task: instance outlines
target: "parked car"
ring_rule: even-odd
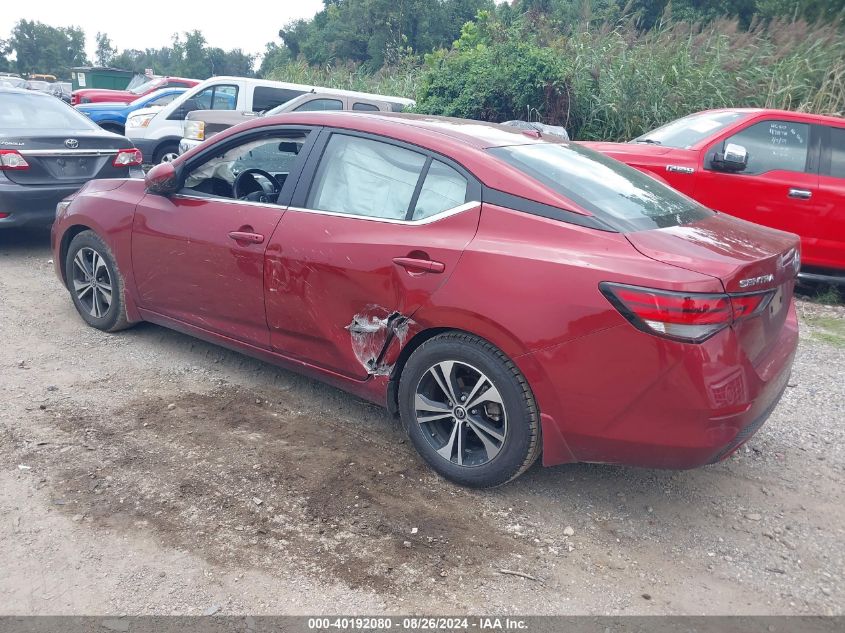
[[[0,80],[5,84],[3,87],[20,89],[27,89],[27,81],[21,78],[12,76],[0,76]]]
[[[265,112],[219,110],[200,110],[189,112],[185,120],[184,131],[185,136],[180,140],[179,153],[183,153],[195,147],[207,139],[222,131],[256,116],[270,116],[286,112],[347,110],[356,111],[394,111],[388,102],[360,96],[351,96],[322,88],[318,91],[306,93],[292,99]]]
[[[578,461],[619,463],[662,468],[687,468],[723,460],[752,435],[768,417],[786,386],[798,339],[793,293],[799,238],[714,212],[633,169],[579,145],[527,135],[517,129],[464,120],[382,113],[312,112],[263,117],[229,129],[173,161],[153,167],[144,180],[95,181],[61,206],[51,235],[56,269],[81,317],[94,328],[112,332],[146,319],[311,375],[399,412],[416,449],[437,472],[461,485],[488,486],[504,483],[527,469],[542,451],[544,465]]]
[[[26,89],[31,90],[42,92],[49,92],[50,83],[46,81],[40,80],[27,80],[26,83]]]
[[[845,283],[845,119],[769,109],[727,109],[701,112],[675,121],[626,143],[584,143],[589,146],[652,175],[710,208],[763,225],[796,233],[801,237],[803,266],[801,276],[812,280]]]
[[[143,108],[159,108],[168,104],[185,92],[186,88],[166,88],[141,97],[128,104],[116,103],[106,103],[84,104],[75,107],[102,128],[120,134],[124,134],[127,117],[132,113]]]
[[[174,159],[179,153],[179,144],[184,135],[184,124],[188,113],[199,110],[233,110],[258,113],[269,110],[303,94],[321,90],[319,87],[258,79],[233,77],[213,77],[188,91],[169,105],[157,111],[142,110],[134,113],[127,119],[126,134],[143,153],[146,162],[155,164]],[[337,90],[337,94],[384,100],[396,111],[414,103],[408,99]]]
[[[48,92],[66,103],[70,103],[72,91],[72,84],[69,82],[57,82],[50,84]]]
[[[0,88],[0,229],[28,225],[48,226],[53,220],[57,203],[93,178],[143,177],[140,154],[125,137],[106,132],[68,105],[44,93],[16,89]],[[120,182],[111,180],[112,187]]]
[[[196,80],[177,77],[159,77],[145,82],[135,87],[125,90],[93,89],[80,89],[73,92],[71,100],[72,105],[77,105],[91,103],[113,102],[120,103],[129,103],[140,97],[144,96],[161,89],[174,87],[188,89],[200,83]]]

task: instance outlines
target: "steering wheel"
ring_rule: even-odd
[[[249,168],[239,173],[232,185],[233,197],[236,199],[246,199],[252,201],[263,202],[267,203],[274,202],[276,198],[281,191],[281,187],[276,179],[268,172],[264,170],[256,168]],[[252,180],[261,186],[262,191],[250,192],[242,195],[240,189],[243,185],[243,180],[245,176],[254,174],[259,175],[265,178],[270,184],[272,188],[272,192],[268,192],[262,184],[253,178]]]

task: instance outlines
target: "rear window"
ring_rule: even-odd
[[[678,193],[639,171],[592,150],[572,143],[562,144],[534,144],[493,148],[489,150],[492,154],[569,199],[619,231],[632,231],[666,227],[689,223],[709,216],[713,213],[691,199]]]
[[[62,101],[47,95],[41,96],[34,94],[5,93],[0,95],[0,131],[7,135],[26,134],[33,130],[42,130],[79,131],[98,130],[99,128],[86,117]]]

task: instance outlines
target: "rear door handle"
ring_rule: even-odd
[[[410,272],[424,273],[422,272],[441,273],[445,271],[445,264],[434,260],[405,257],[397,257],[392,260],[395,264],[405,269]]]
[[[246,242],[254,244],[261,244],[265,239],[263,235],[254,232],[238,231],[232,231],[228,233],[229,237],[237,242]]]
[[[790,188],[789,190],[788,197],[795,199],[808,200],[812,198],[812,193],[810,190],[795,188]]]

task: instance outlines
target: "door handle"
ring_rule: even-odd
[[[428,272],[435,273],[441,273],[445,271],[445,264],[434,260],[406,257],[397,257],[392,260],[395,264],[405,269],[409,272],[420,273]]]
[[[229,237],[237,242],[247,242],[253,244],[261,244],[265,239],[263,235],[257,233],[244,231],[232,231],[228,233]]]
[[[788,197],[795,199],[808,200],[812,198],[812,193],[810,190],[795,188],[790,188],[789,190]]]

